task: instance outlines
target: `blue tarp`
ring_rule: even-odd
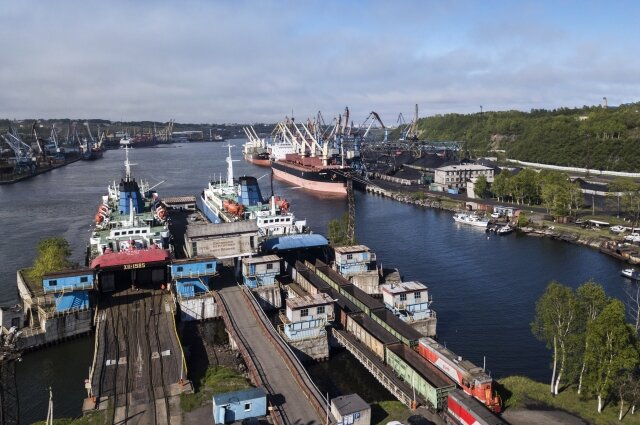
[[[264,242],[264,250],[267,251],[280,250],[278,251],[293,249],[315,247],[328,245],[328,241],[324,236],[317,234],[304,234],[300,235],[290,235],[269,239]]]
[[[198,294],[208,292],[209,290],[206,283],[203,282],[203,279],[205,282],[209,279],[205,278],[197,279],[199,278],[190,278],[186,279],[179,279],[176,283],[176,289],[179,295],[186,298],[192,297]]]
[[[56,308],[56,312],[64,312],[73,309],[85,309],[89,307],[89,295],[87,291],[80,291],[64,294],[56,294],[55,299]]]

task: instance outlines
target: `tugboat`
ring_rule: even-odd
[[[107,292],[125,288],[130,286],[150,284],[159,286],[166,281],[166,267],[172,256],[171,237],[168,228],[168,220],[166,207],[155,192],[143,181],[138,182],[132,176],[127,147],[125,147],[125,177],[117,184],[109,185],[107,195],[103,196],[95,217],[95,228],[91,235],[87,252],[87,265],[96,270],[99,277],[99,290]]]

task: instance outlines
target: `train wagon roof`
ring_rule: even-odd
[[[340,287],[340,289],[350,294],[364,305],[371,310],[374,310],[384,308],[384,304],[380,301],[372,297],[364,291],[354,285],[348,286],[345,285]]]
[[[375,338],[383,344],[390,344],[397,343],[400,341],[385,329],[382,326],[366,315],[361,313],[349,315],[351,316],[349,317]]]
[[[421,356],[415,351],[403,344],[398,343],[386,347],[399,357],[401,358],[432,385],[437,388],[446,388],[455,387],[454,382],[441,371]]]
[[[424,336],[424,335],[396,316],[391,311],[386,308],[382,308],[371,312],[384,321],[392,328],[405,338],[412,341],[417,341]]]
[[[326,288],[328,289],[322,291],[330,295],[334,300],[340,309],[348,313],[359,313],[363,311],[356,305],[338,292],[338,291],[331,287]]]
[[[315,265],[317,270],[320,271],[326,275],[338,285],[341,286],[346,286],[351,285],[351,282],[346,278],[326,264],[320,260],[316,258]]]
[[[479,425],[507,425],[507,422],[503,421],[501,418],[490,411],[476,399],[459,389],[455,389],[447,395],[452,398],[461,406],[474,417]]]

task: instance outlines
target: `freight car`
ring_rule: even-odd
[[[463,425],[508,425],[503,420],[491,412],[473,397],[461,390],[457,389],[449,392],[447,400],[447,410],[445,416],[448,424]]]
[[[424,337],[419,340],[418,349],[420,355],[436,366],[450,377],[467,393],[475,397],[483,403],[494,412],[499,413],[500,409],[500,400],[498,396],[493,394],[493,379],[481,368],[457,355],[431,338]]]
[[[364,313],[357,313],[348,316],[346,329],[349,334],[353,335],[355,339],[367,346],[381,361],[385,361],[385,346],[399,343],[400,341],[376,322]]]
[[[385,348],[385,361],[389,367],[393,369],[397,375],[413,388],[421,396],[430,403],[434,410],[441,411],[445,409],[447,404],[447,394],[451,391],[455,389],[455,383],[437,368],[422,358],[418,353],[401,343],[387,345]]]

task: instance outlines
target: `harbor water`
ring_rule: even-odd
[[[538,380],[548,380],[550,355],[544,344],[534,339],[530,330],[536,301],[550,281],[554,280],[575,287],[590,279],[601,283],[609,295],[624,299],[624,287],[630,283],[618,275],[623,263],[588,248],[546,239],[515,235],[504,236],[488,235],[482,230],[454,223],[450,212],[422,208],[363,193],[356,193],[356,234],[358,242],[371,247],[384,267],[398,267],[405,280],[418,280],[428,285],[438,317],[438,338],[450,349],[481,366],[486,360],[486,367],[495,378],[516,374],[525,375]],[[0,305],[16,304],[15,272],[18,268],[30,266],[35,256],[38,241],[49,236],[64,236],[73,248],[73,260],[82,263],[93,217],[109,182],[120,179],[123,170],[124,150],[107,151],[103,159],[92,162],[79,162],[13,185],[0,186],[0,222],[4,237],[0,249]],[[83,387],[93,356],[93,338],[86,337],[25,355],[17,370],[22,424],[45,419],[49,386],[53,389],[56,417],[74,417],[80,415],[81,400],[87,395]],[[152,186],[163,181],[156,189],[161,196],[196,195],[213,179],[226,178],[226,143],[186,143],[180,145],[132,150],[130,154],[134,176],[148,180]],[[275,180],[273,192],[288,199],[297,218],[306,219],[314,231],[326,234],[327,223],[347,211],[345,199],[312,194]],[[241,140],[234,140],[232,152],[236,177],[244,174],[258,177],[264,197],[270,194],[270,170],[241,161]],[[353,358],[342,355],[322,382],[320,388],[334,388],[334,392],[355,391],[346,384],[353,381],[345,371]],[[326,365],[312,365],[310,369],[322,372]]]

